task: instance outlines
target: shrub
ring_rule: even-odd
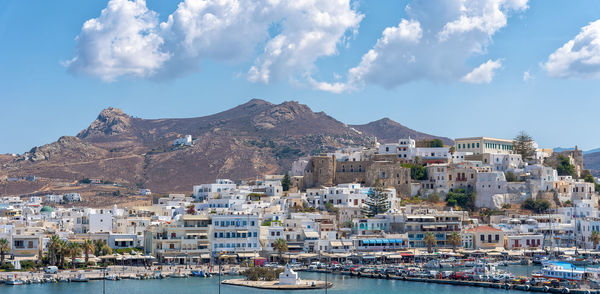
[[[247,270],[243,271],[241,274],[251,281],[274,281],[278,279],[281,272],[283,272],[283,269],[275,269],[260,267],[252,267]]]
[[[522,204],[522,208],[525,209],[530,210],[536,213],[541,213],[545,211],[550,208],[551,205],[549,201],[545,199],[540,199],[534,200],[531,198],[526,199]]]

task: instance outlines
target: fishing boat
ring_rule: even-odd
[[[84,274],[80,274],[76,277],[71,279],[72,282],[88,282],[89,280]]]
[[[107,280],[115,281],[120,279],[117,275],[113,274],[112,275],[108,275],[104,278]]]

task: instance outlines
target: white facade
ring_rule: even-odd
[[[258,252],[262,250],[259,241],[260,231],[259,215],[240,214],[219,214],[212,217],[213,230],[212,247],[213,252],[228,252],[232,253],[243,252]]]

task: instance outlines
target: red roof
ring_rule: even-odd
[[[468,232],[488,232],[492,231],[496,232],[498,231],[502,231],[501,229],[497,229],[487,225],[481,225],[483,226],[479,226],[466,230]]]

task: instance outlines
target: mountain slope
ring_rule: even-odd
[[[17,176],[34,175],[52,179],[75,180],[85,178],[98,178],[117,182],[130,187],[147,187],[158,193],[175,192],[189,192],[194,184],[213,182],[216,178],[251,179],[267,173],[282,173],[288,170],[294,160],[301,156],[317,154],[346,146],[365,146],[371,144],[373,136],[381,135],[384,140],[393,140],[410,135],[416,139],[436,137],[414,131],[390,120],[383,125],[377,122],[351,128],[322,112],[316,113],[306,106],[292,101],[276,105],[263,100],[255,99],[228,110],[208,116],[192,118],[152,119],[134,118],[115,108],[104,109],[92,123],[75,137],[62,137],[56,142],[34,148],[23,155],[3,163],[0,175]],[[189,134],[195,139],[193,146],[172,147],[173,140]],[[442,138],[446,144],[450,139]]]
[[[600,152],[596,152],[592,153],[584,154],[583,158],[584,164],[584,168],[586,169],[590,169],[593,175],[598,177],[599,175],[600,177]]]
[[[407,127],[388,118],[384,118],[364,125],[352,125],[350,126],[368,135],[377,137],[379,142],[391,143],[396,141],[401,138],[411,138],[417,140],[425,140],[438,139],[442,140],[445,145],[454,145],[453,140],[446,137],[440,137],[422,133]]]

